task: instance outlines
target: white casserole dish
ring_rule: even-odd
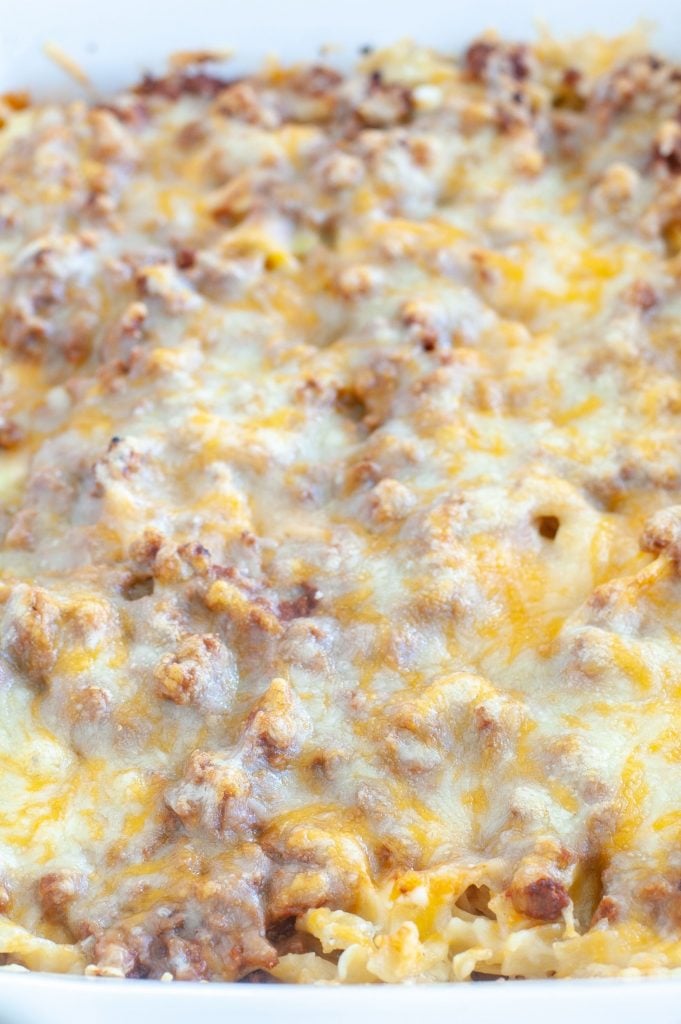
[[[77,87],[43,52],[44,43],[54,42],[86,72],[96,89],[106,90],[136,79],[142,71],[158,69],[171,50],[223,46],[235,49],[234,72],[251,68],[271,51],[286,60],[313,56],[324,43],[338,47],[333,59],[349,62],[360,45],[391,42],[407,34],[445,50],[456,50],[484,27],[493,26],[513,38],[529,37],[538,18],[558,34],[591,30],[614,34],[642,18],[652,21],[654,41],[664,52],[681,54],[681,27],[676,0],[599,0],[591,6],[562,0],[478,0],[477,4],[438,0],[372,0],[345,0],[339,5],[314,4],[309,0],[250,0],[246,5],[224,0],[145,0],[119,0],[108,4],[79,0],[57,5],[53,0],[26,0],[22,5],[0,0],[0,89],[28,88],[35,96],[72,94]],[[173,1024],[196,1017],[204,1024],[228,1020],[269,1021],[275,1014],[281,1022],[367,1020],[370,1013],[399,1024],[424,1014],[474,1020],[479,1024],[550,1019],[555,1024],[619,1019],[620,1024],[638,1024],[650,1016],[661,1024],[681,1021],[678,1005],[681,981],[525,982],[414,987],[336,988],[108,981],[5,972],[0,972],[0,1024],[78,1024],[82,1021],[142,1023],[154,1018]]]

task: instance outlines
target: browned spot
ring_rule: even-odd
[[[681,175],[681,126],[676,122],[664,122],[660,128],[652,150],[652,158],[655,165],[664,169],[669,175]]]
[[[563,909],[569,905],[570,899],[563,883],[547,876],[533,881],[522,888],[511,890],[511,899],[516,910],[525,916],[544,921],[555,921],[560,917]]]
[[[562,79],[554,93],[553,100],[553,108],[579,112],[584,110],[587,101],[581,91],[583,77],[580,71],[574,68],[567,68],[564,73]]]
[[[591,924],[594,925],[602,920],[606,920],[611,924],[617,922],[619,915],[619,907],[616,901],[611,896],[604,896],[600,901],[594,913]]]
[[[175,262],[178,269],[185,270],[192,268],[195,264],[196,260],[196,254],[195,250],[187,248],[180,248],[175,255]]]
[[[64,868],[44,875],[38,880],[38,896],[44,915],[48,920],[63,922],[69,906],[84,889],[86,880],[76,872]]]
[[[631,285],[628,291],[627,296],[630,302],[637,308],[646,313],[658,303],[658,296],[655,290],[649,282],[641,279],[636,279]]]
[[[342,73],[326,65],[316,64],[304,68],[294,76],[291,83],[298,92],[315,97],[324,96],[339,86],[343,81]]]
[[[12,110],[17,112],[26,109],[30,104],[30,97],[28,93],[24,91],[9,91],[4,93],[0,96],[0,100],[8,107]]]
[[[76,722],[94,723],[103,721],[108,716],[111,706],[111,697],[109,691],[96,685],[88,685],[71,693],[68,702],[69,716]]]
[[[469,47],[466,52],[464,58],[464,65],[470,77],[477,81],[482,81],[489,61],[496,48],[494,44],[486,42],[476,42]]]
[[[216,564],[212,564],[212,572],[215,577],[219,579],[224,579],[232,581],[243,591],[249,595],[255,594],[258,586],[256,582],[242,573],[235,566],[223,566]]]
[[[400,858],[387,844],[380,844],[375,852],[375,855],[380,869],[385,872],[393,871],[400,864]]]
[[[359,423],[363,422],[367,414],[367,408],[365,404],[354,389],[341,387],[337,391],[335,403],[337,411],[341,414],[354,422]]]
[[[235,79],[227,79],[201,71],[192,73],[173,74],[163,77],[157,77],[150,75],[145,75],[140,83],[135,87],[134,92],[144,96],[159,96],[171,100],[176,100],[185,95],[189,95],[204,98],[213,98],[227,88],[235,83]]]
[[[63,353],[66,360],[73,365],[77,366],[82,364],[88,357],[92,350],[92,340],[84,330],[76,327],[71,332],[69,336],[63,343]]]
[[[367,483],[374,484],[380,480],[381,472],[379,465],[377,463],[365,458],[356,464],[349,467],[346,476],[346,484],[349,492],[360,486]]]
[[[199,542],[187,542],[178,547],[177,554],[195,571],[202,574],[207,572],[211,569],[210,554],[209,549]]]
[[[266,938],[275,948],[279,956],[291,954],[301,954],[313,951],[321,954],[321,948],[317,940],[308,933],[296,930],[296,919],[293,915],[273,923],[266,931]]]
[[[309,616],[312,611],[317,607],[321,594],[315,587],[304,581],[300,586],[301,593],[295,599],[282,601],[280,605],[280,616],[283,621],[290,621],[291,619]]]
[[[643,886],[640,890],[640,898],[651,917],[658,924],[667,924],[671,923],[677,926],[681,916],[681,894],[679,890],[678,881],[664,878],[660,878]]]
[[[479,40],[471,45],[466,52],[464,58],[464,65],[469,77],[476,81],[482,82],[486,80],[490,62],[493,56],[497,56],[503,64],[503,71],[512,81],[521,82],[527,79],[530,73],[527,47],[523,45],[510,45],[483,40]]]
[[[143,533],[142,536],[133,541],[130,547],[130,556],[133,561],[139,565],[150,566],[152,565],[162,546],[164,538],[160,531],[150,528],[146,528]]]
[[[535,523],[538,533],[544,538],[550,540],[554,540],[558,532],[560,525],[560,521],[558,517],[554,515],[542,515],[535,518]]]
[[[667,255],[672,258],[678,256],[681,252],[681,220],[673,219],[664,226],[662,233]]]
[[[148,108],[141,100],[133,103],[128,103],[119,106],[115,103],[99,103],[94,105],[91,109],[106,111],[114,116],[122,123],[133,126],[139,126],[147,120],[148,116]]]
[[[17,446],[24,439],[24,431],[14,420],[2,417],[0,417],[0,449],[9,449]]]

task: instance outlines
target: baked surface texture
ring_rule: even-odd
[[[486,35],[456,59],[406,43],[362,57],[353,72],[270,63],[252,77],[230,81],[196,55],[175,56],[168,74],[106,100],[33,105],[18,94],[2,97],[0,142],[0,954],[7,965],[110,976],[356,982],[658,973],[681,967],[681,72],[635,36],[520,45]]]

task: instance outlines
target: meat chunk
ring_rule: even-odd
[[[196,750],[191,755],[183,779],[166,794],[166,802],[180,819],[188,831],[202,831],[217,837],[247,839],[252,838],[263,808],[253,796],[252,781],[237,757],[227,758],[206,751]]]
[[[86,879],[79,873],[69,869],[61,869],[43,875],[38,882],[38,897],[44,914],[47,919],[59,923],[65,923],[68,908],[73,902],[85,889]]]
[[[512,899],[515,909],[525,916],[544,921],[555,921],[560,917],[563,910],[569,905],[570,901],[568,894],[563,884],[549,877],[543,877],[529,883],[521,889],[512,889]]]
[[[599,211],[610,213],[614,213],[625,210],[627,206],[635,196],[640,186],[640,176],[634,168],[622,162],[617,162],[609,165],[603,172],[591,191],[590,198],[592,205]]]
[[[368,865],[365,851],[357,840],[333,827],[327,829],[308,823],[301,825],[289,821],[266,832],[261,841],[264,850],[279,867],[275,868],[268,879],[267,892],[268,924],[279,922],[299,915],[311,908],[320,906],[341,907],[353,891],[359,878],[367,876]]]
[[[275,678],[257,703],[249,718],[245,733],[247,741],[273,767],[282,768],[298,751],[309,730],[309,721],[291,687],[287,681],[281,678]]]
[[[655,165],[662,168],[670,175],[681,175],[681,124],[675,121],[665,121],[659,128],[654,141],[653,150],[653,158]]]
[[[10,418],[0,415],[0,449],[11,449],[19,445],[22,441],[24,437],[24,431],[17,422]]]
[[[93,490],[94,496],[101,496],[107,489],[117,482],[131,480],[141,469],[144,458],[143,453],[135,442],[115,435],[110,441],[105,454],[96,462],[93,470],[95,479]]]
[[[194,705],[212,711],[225,710],[230,704],[235,692],[238,680],[238,674],[234,656],[217,635],[209,634],[191,634],[182,640],[175,652],[164,656],[154,670],[157,691],[160,696],[179,705]]]
[[[69,717],[74,724],[94,724],[104,721],[108,717],[111,707],[111,694],[107,689],[94,685],[88,685],[72,692],[69,697],[68,708]]]
[[[365,125],[376,128],[403,124],[409,120],[414,108],[413,98],[410,90],[398,84],[383,82],[380,72],[375,72],[371,77],[367,94],[357,107],[357,114]]]
[[[61,610],[58,604],[44,588],[30,586],[26,584],[18,584],[14,589],[5,609],[2,626],[2,645],[17,665],[32,682],[45,683],[57,659],[59,628],[61,620]]]
[[[95,960],[87,973],[102,976],[159,978],[167,973],[180,980],[209,980],[215,978],[235,980],[254,970],[270,970],[278,961],[276,952],[265,936],[265,925],[261,899],[262,872],[228,873],[217,882],[210,879],[180,885],[177,897],[166,904],[101,932],[95,943]]]
[[[507,44],[491,37],[477,40],[469,46],[464,57],[465,68],[472,79],[481,82],[487,81],[493,73],[504,73],[518,82],[527,78],[529,74],[529,66],[528,61],[529,55],[527,47],[520,44]]]
[[[215,105],[216,111],[224,116],[234,118],[269,129],[275,128],[280,124],[281,116],[275,105],[267,100],[265,96],[249,82],[237,82],[222,91]]]
[[[508,894],[516,911],[525,916],[540,921],[556,921],[561,917],[563,910],[569,906],[571,901],[564,882],[561,878],[572,859],[570,852],[554,840],[540,840],[533,851],[524,858],[516,871]]]
[[[205,603],[212,612],[226,615],[237,627],[244,628],[251,626],[277,637],[283,632],[282,625],[268,604],[266,598],[253,598],[240,580],[238,586],[227,579],[217,579],[210,587],[205,595]]]
[[[274,679],[255,705],[244,726],[240,745],[229,755],[196,749],[189,759],[183,778],[166,793],[166,803],[180,819],[187,830],[203,832],[222,839],[252,839],[277,809],[280,784],[279,774],[299,750],[309,730],[309,722],[290,685],[284,679]]]
[[[681,560],[681,506],[672,506],[655,512],[645,523],[640,539],[640,546],[642,550],[656,554],[665,552],[677,566]]]
[[[286,621],[309,616],[316,608],[320,600],[321,594],[316,588],[307,582],[303,582],[300,586],[301,593],[296,597],[290,600],[282,601],[280,605],[280,614],[282,619]]]
[[[373,489],[369,497],[369,502],[372,519],[379,524],[394,522],[405,518],[414,506],[416,502],[415,496],[409,488],[397,480],[387,478],[380,481]]]
[[[521,125],[529,125],[536,119],[537,113],[532,98],[532,88],[535,63],[531,50],[525,45],[505,42],[489,34],[475,41],[468,49],[464,57],[464,70],[469,79],[485,86],[488,95],[495,105],[496,120],[502,131],[509,131]]]

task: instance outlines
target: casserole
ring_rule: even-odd
[[[545,539],[552,540],[558,527],[553,521],[556,517],[552,513],[544,516],[542,512],[544,520],[551,520],[543,523],[542,521],[541,528],[544,532],[541,534]],[[172,674],[164,668],[161,673],[162,678],[159,683],[167,692],[174,679]],[[390,495],[384,494],[381,492],[379,504],[379,509],[383,513],[387,507],[384,499],[388,500],[393,503],[396,495],[394,487]],[[212,599],[214,603],[222,600],[224,596],[223,593],[224,587],[218,588],[219,592],[216,590],[213,599]],[[559,890],[551,889],[551,896],[560,900],[562,898],[560,895],[556,896]],[[279,687],[275,695],[278,699],[284,691]],[[419,322],[419,317],[414,314],[414,317],[410,315],[412,320],[415,318],[417,326]],[[547,919],[552,920],[553,910],[550,907],[550,913]],[[400,501],[405,496],[403,492],[399,492]],[[386,512],[386,518],[391,518],[391,516]],[[541,917],[541,914],[535,914],[531,916],[537,916]],[[553,531],[553,535],[549,536],[550,531]],[[186,43],[186,39],[182,42]],[[387,490],[383,487],[383,491]]]

